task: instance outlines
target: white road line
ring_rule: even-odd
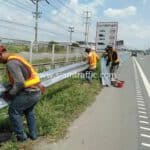
[[[136,95],[137,98],[143,98],[144,99],[142,95]]]
[[[143,101],[144,103],[144,99],[142,98],[137,98],[137,101]]]
[[[141,134],[142,137],[150,138],[150,135],[145,134]]]
[[[138,106],[144,106],[142,107],[146,106],[143,104],[139,104],[138,102]]]
[[[138,109],[145,110],[147,109],[143,107],[138,107]]]
[[[148,126],[149,122],[143,121],[139,121],[139,123],[146,124],[147,124]]]
[[[144,104],[146,102],[138,100],[137,103],[143,103]]]
[[[137,98],[137,101],[143,101],[144,103],[144,99],[142,98]]]
[[[139,128],[145,130],[150,131],[150,128],[142,127]]]
[[[137,98],[145,99],[144,98],[143,96],[136,95],[136,99]]]
[[[144,97],[142,96],[137,96],[136,94],[136,98],[144,100]]]
[[[138,113],[144,114],[148,114],[146,112],[142,111],[138,111]]]
[[[141,143],[141,145],[146,147],[150,147],[150,144],[146,143]]]
[[[147,92],[149,97],[150,97],[150,85],[148,80],[141,67],[135,58],[133,58],[134,62],[135,62],[138,69],[140,73],[142,79]]]
[[[136,88],[136,93],[142,95],[141,90],[137,89]]]
[[[141,116],[140,114],[139,118],[149,119],[148,118],[147,116]]]
[[[136,98],[144,100],[144,98],[142,97],[137,97],[136,95]]]

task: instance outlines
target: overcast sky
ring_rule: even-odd
[[[150,4],[150,0],[49,0],[50,4],[48,5],[44,0],[39,3],[39,11],[42,12],[41,17],[39,20],[39,25],[40,29],[38,39],[41,41],[59,40],[60,41],[69,41],[68,26],[74,26],[75,30],[73,34],[73,40],[75,41],[84,40],[84,33],[85,29],[84,24],[84,13],[82,12],[89,10],[91,13],[91,18],[90,33],[89,37],[90,41],[94,41],[96,33],[96,21],[118,21],[119,25],[118,36],[118,40],[124,40],[126,46],[133,48],[147,48],[150,44],[150,21],[149,16]],[[36,11],[35,10],[35,5],[29,0],[0,0],[0,36],[5,37],[21,39],[28,40],[34,40],[34,20],[32,12]],[[18,25],[10,22],[15,22],[29,26]],[[6,21],[11,21],[7,22]]]

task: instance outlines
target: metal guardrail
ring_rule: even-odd
[[[82,62],[74,64],[59,68],[47,71],[39,74],[40,77],[43,85],[46,87],[50,86],[69,77],[78,73],[88,68],[88,64],[85,62]],[[0,97],[0,110],[1,109],[7,106],[8,105],[7,102],[5,102],[3,98]],[[5,90],[5,89],[0,83],[0,95],[1,97],[1,95]]]

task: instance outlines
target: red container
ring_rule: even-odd
[[[120,88],[122,88],[124,84],[124,81],[116,81],[115,86],[115,87]]]

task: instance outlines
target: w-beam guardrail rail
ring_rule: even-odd
[[[88,64],[85,62],[82,62],[74,64],[59,68],[47,71],[39,74],[41,80],[43,85],[46,87],[50,86],[69,77],[83,71],[84,70],[88,68]],[[1,109],[7,106],[8,104],[1,96],[0,98],[0,109]],[[5,90],[6,90],[2,84],[0,84],[0,97]]]

